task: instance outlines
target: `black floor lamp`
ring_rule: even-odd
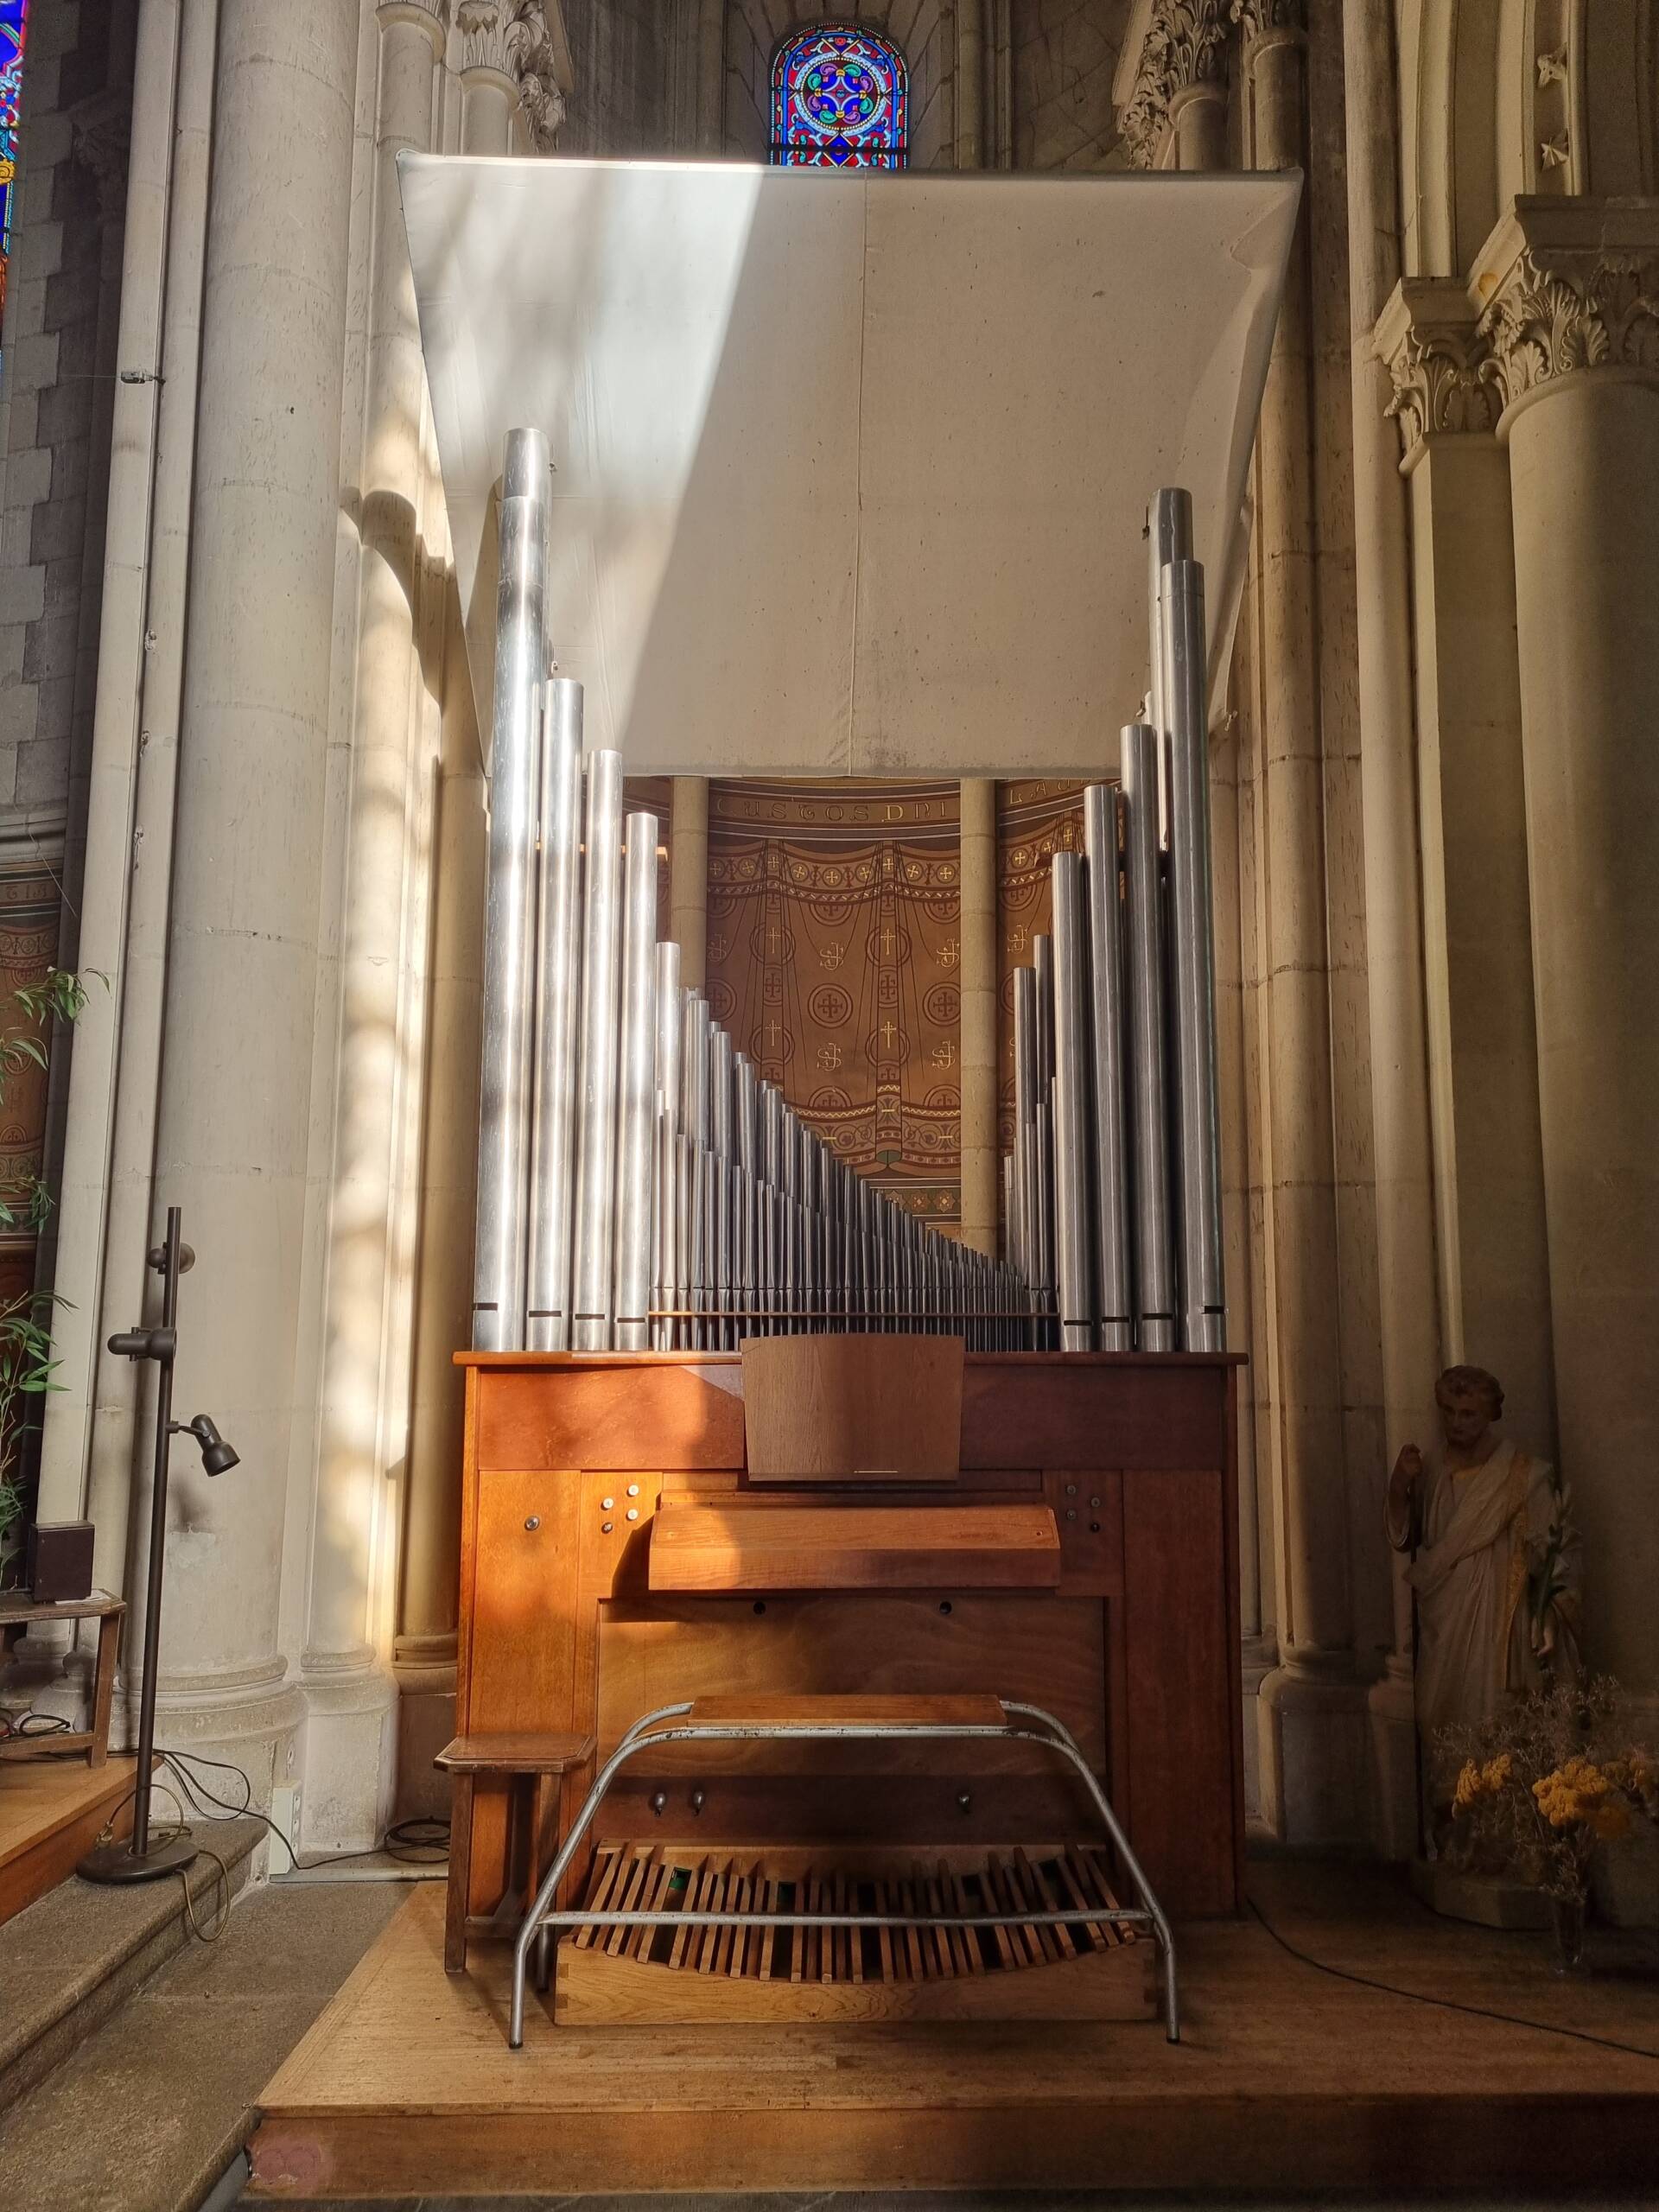
[[[213,1478],[238,1465],[238,1455],[220,1436],[212,1419],[200,1414],[182,1425],[171,1420],[179,1278],[194,1265],[194,1253],[182,1241],[181,1208],[168,1209],[165,1243],[149,1252],[147,1263],[163,1278],[161,1325],[117,1333],[107,1341],[111,1353],[155,1362],[159,1370],[133,1825],[130,1841],[98,1846],[80,1861],[77,1871],[86,1880],[105,1884],[136,1884],[179,1872],[191,1863],[198,1853],[188,1829],[156,1842],[150,1835],[157,1664],[166,1537],[169,1451],[173,1433],[189,1433],[196,1439],[207,1474]]]

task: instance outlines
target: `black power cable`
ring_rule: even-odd
[[[1318,1960],[1294,1945],[1271,1923],[1253,1898],[1249,1909],[1269,1936],[1289,1955],[1304,1965],[1332,1977],[1407,2000],[1572,2039],[1659,2063],[1659,2051],[1557,2023],[1544,2022],[1425,1993],[1407,1989]]]

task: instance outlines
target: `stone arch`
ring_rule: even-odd
[[[1458,277],[1465,274],[1506,207],[1516,197],[1650,194],[1659,188],[1659,0],[1406,0],[1401,10],[1402,172],[1406,274]]]

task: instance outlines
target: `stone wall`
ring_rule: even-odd
[[[1120,164],[1112,158],[1118,135],[1112,92],[1127,8],[1126,0],[1012,0],[1013,167],[1039,169],[1090,169]]]
[[[0,369],[0,808],[60,825],[89,746],[101,582],[104,499],[107,479],[134,22],[132,0],[35,0],[25,54],[17,205]]]

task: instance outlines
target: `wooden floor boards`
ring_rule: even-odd
[[[1616,2038],[1656,2055],[1637,2056],[1356,1986],[1299,1963],[1253,1919],[1197,1924],[1180,1931],[1185,2039],[1172,2049],[1155,2024],[556,2029],[534,2002],[523,2053],[505,2047],[505,1955],[480,1944],[469,1978],[443,1976],[442,1902],[435,1886],[418,1890],[266,2091],[253,2148],[255,2197],[629,2190],[1039,2186],[1268,2189],[1612,2186],[1643,2179],[1659,2138],[1659,1974],[1643,1974],[1640,1938],[1618,1974],[1562,1986],[1548,1974],[1541,1940],[1438,1923],[1385,1875],[1278,1866],[1253,1870],[1258,1901],[1290,1942],[1328,1963],[1412,1989]]]

